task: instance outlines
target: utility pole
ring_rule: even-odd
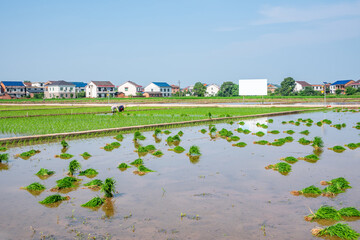
[[[323,82],[324,84],[324,104],[326,108],[326,86],[327,82]]]
[[[179,90],[179,97],[181,97],[181,93],[180,80],[178,80]]]

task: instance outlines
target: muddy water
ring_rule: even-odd
[[[96,212],[79,206],[102,193],[80,188],[65,194],[71,197],[71,201],[65,201],[55,208],[49,208],[37,203],[52,193],[47,189],[37,197],[20,188],[38,180],[49,189],[56,185],[55,181],[65,176],[69,161],[53,157],[61,152],[60,143],[32,146],[42,152],[27,160],[15,159],[14,155],[31,149],[31,147],[11,148],[8,152],[11,156],[8,166],[0,166],[0,239],[85,239],[92,237],[99,239],[317,239],[311,235],[310,230],[320,224],[304,222],[303,216],[325,204],[340,208],[350,206],[360,208],[360,178],[359,171],[360,149],[336,153],[326,149],[335,145],[342,145],[353,142],[360,142],[360,131],[352,128],[360,118],[360,113],[347,113],[319,112],[273,117],[274,121],[267,130],[281,130],[279,135],[268,134],[261,138],[260,137],[233,132],[249,145],[244,148],[232,147],[230,143],[223,139],[211,140],[208,134],[198,132],[207,125],[183,128],[184,135],[180,145],[186,149],[193,145],[199,146],[202,154],[198,162],[191,162],[184,152],[179,154],[169,151],[165,141],[168,136],[163,134],[161,143],[155,143],[152,132],[145,132],[146,140],[140,142],[144,145],[153,144],[165,154],[160,158],[149,155],[143,157],[145,166],[156,171],[143,176],[133,175],[134,167],[122,172],[116,168],[121,162],[129,163],[138,158],[132,139],[132,135],[126,135],[120,148],[107,152],[99,148],[115,140],[110,137],[68,141],[70,147],[67,152],[74,155],[84,169],[91,167],[98,170],[99,174],[96,178],[103,179],[113,177],[117,182],[115,199]],[[292,165],[292,172],[286,177],[273,170],[264,170],[265,166],[279,162],[279,158],[288,156],[301,157],[312,153],[312,147],[300,145],[296,141],[300,138],[312,139],[316,135],[324,138],[325,147],[320,159],[315,163],[300,161]],[[331,199],[326,197],[310,198],[291,196],[290,191],[299,190],[310,185],[322,186],[318,182],[341,176],[346,177],[353,188]],[[336,123],[346,123],[347,127],[339,131],[332,127],[282,125],[282,121],[296,120],[298,118],[312,118],[315,122],[327,118]],[[256,145],[252,142],[261,139],[270,141],[289,135],[281,132],[290,129],[297,132],[291,136],[296,140],[281,147]],[[42,167],[56,171],[55,175],[44,181],[33,175]],[[267,131],[256,127],[256,122],[265,123],[266,119],[246,120],[245,128],[255,131]],[[232,131],[239,125],[215,124],[219,131],[222,127]],[[86,161],[78,155],[86,151],[94,156]],[[355,230],[360,231],[360,221],[348,222]],[[306,128],[311,132],[309,136],[298,134]],[[90,180],[85,177],[80,177],[84,184]],[[170,129],[173,135],[181,129]],[[181,212],[187,216],[181,218]]]

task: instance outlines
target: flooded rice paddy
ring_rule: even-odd
[[[134,174],[135,166],[121,172],[117,167],[121,162],[129,163],[138,158],[138,154],[134,150],[133,134],[125,134],[120,147],[110,152],[100,148],[116,140],[111,137],[106,137],[68,141],[70,147],[66,152],[75,156],[68,160],[53,157],[61,153],[61,142],[41,145],[12,148],[7,151],[10,157],[8,164],[0,164],[0,200],[1,204],[0,225],[0,239],[96,239],[150,239],[318,239],[311,235],[311,229],[319,225],[319,223],[305,221],[304,216],[325,204],[333,206],[337,209],[352,206],[360,209],[360,176],[359,172],[360,148],[339,153],[326,149],[334,146],[360,142],[360,131],[353,128],[360,119],[360,113],[317,112],[273,117],[274,123],[268,123],[266,118],[246,120],[244,126],[226,123],[214,124],[218,130],[225,128],[232,131],[243,142],[247,143],[246,147],[232,147],[233,143],[221,138],[211,139],[208,133],[203,134],[198,130],[209,129],[207,125],[174,129],[170,129],[171,135],[160,134],[161,142],[155,143],[152,131],[143,133],[146,139],[138,142],[144,146],[152,144],[165,154],[159,157],[148,154],[142,158],[146,167],[155,171],[142,176]],[[96,196],[104,196],[101,192],[83,188],[82,184],[89,182],[90,178],[78,176],[82,181],[81,186],[61,195],[71,197],[70,201],[63,201],[58,207],[49,208],[37,202],[52,194],[49,189],[56,185],[56,181],[66,176],[68,166],[71,159],[76,159],[82,164],[82,169],[93,168],[100,172],[95,178],[103,180],[112,176],[116,181],[116,196],[96,211],[80,206]],[[287,175],[283,175],[276,171],[266,170],[265,166],[280,162],[280,158],[289,156],[302,157],[313,153],[313,148],[309,145],[302,145],[297,142],[302,137],[311,140],[316,136],[322,137],[325,145],[318,161],[314,163],[301,160],[292,165],[292,171]],[[297,190],[313,185],[321,188],[320,181],[333,179],[338,177],[344,177],[350,182],[351,188],[333,198],[323,197],[311,198],[290,195],[290,191]],[[282,121],[295,120],[299,118],[310,118],[315,122],[329,118],[334,124],[346,123],[346,127],[339,130],[326,124],[322,127],[286,124],[281,124]],[[291,135],[282,132],[288,130],[293,130],[294,141],[279,147],[274,146],[253,144],[254,141],[264,140],[271,141]],[[179,144],[187,150],[179,154],[169,150],[166,138],[174,135],[181,129],[184,133]],[[36,196],[20,188],[38,181],[46,186],[47,190]],[[237,133],[234,129],[240,127],[253,132],[279,130],[279,134],[266,134],[262,137],[250,134]],[[198,145],[202,154],[198,160],[190,160],[186,153],[192,145]],[[45,180],[39,179],[35,174],[41,167],[56,171],[54,175]],[[42,151],[26,160],[13,156],[32,149]],[[359,233],[360,221],[353,221],[348,224]],[[88,151],[92,156],[86,161],[79,155]],[[255,123],[268,124],[268,129],[257,127]],[[306,136],[299,133],[304,130],[309,130],[310,134]]]

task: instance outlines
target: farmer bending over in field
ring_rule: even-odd
[[[120,112],[124,111],[124,106],[122,105],[121,104],[118,108],[119,113]]]
[[[117,111],[117,106],[111,106],[111,110],[113,114],[114,113]]]

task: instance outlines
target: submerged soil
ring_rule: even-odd
[[[218,130],[225,128],[231,131],[248,145],[244,148],[232,147],[233,143],[221,138],[212,138],[207,134],[203,134],[198,131],[203,128],[207,129],[207,125],[170,130],[174,136],[181,129],[184,133],[179,144],[187,150],[181,154],[166,150],[172,148],[166,144],[167,135],[160,133],[161,142],[155,143],[152,131],[143,133],[147,140],[138,142],[144,146],[152,144],[165,154],[159,158],[148,154],[142,158],[146,167],[155,171],[142,176],[134,174],[135,166],[121,172],[117,167],[122,161],[128,164],[138,158],[138,154],[134,151],[133,134],[125,135],[120,147],[110,152],[104,151],[101,147],[115,140],[111,137],[67,141],[70,146],[67,153],[75,155],[70,161],[53,157],[61,152],[61,142],[41,145],[12,148],[8,152],[10,157],[8,165],[0,168],[0,200],[2,208],[0,215],[0,239],[86,239],[90,237],[101,239],[315,239],[310,230],[320,224],[315,222],[306,222],[303,217],[325,204],[339,208],[353,206],[360,209],[360,177],[358,173],[360,156],[360,148],[337,153],[326,148],[360,141],[360,131],[352,128],[360,118],[360,113],[352,113],[316,112],[274,117],[274,123],[266,123],[266,118],[247,120],[242,128],[255,132],[263,130],[255,126],[257,122],[269,125],[268,130],[280,130],[280,135],[267,134],[260,138],[254,135],[234,132],[238,124],[215,124]],[[80,206],[96,196],[104,196],[101,192],[85,188],[81,186],[66,193],[71,199],[51,208],[37,203],[53,193],[49,190],[56,185],[56,181],[66,176],[69,163],[72,159],[76,159],[82,164],[82,169],[93,168],[99,172],[96,178],[103,180],[112,176],[116,181],[116,193],[114,199],[108,199],[102,207],[95,209],[83,208]],[[299,161],[292,165],[292,172],[284,176],[275,171],[264,170],[265,166],[280,162],[280,158],[289,156],[302,157],[313,153],[313,148],[309,145],[301,145],[296,141],[302,137],[311,140],[316,136],[322,136],[325,145],[318,161],[314,163]],[[339,177],[345,177],[353,188],[333,198],[322,197],[312,198],[290,195],[291,190],[300,190],[313,184],[321,189],[320,181],[333,179]],[[311,118],[316,122],[326,118],[332,120],[333,124],[346,123],[347,127],[339,130],[328,125],[306,127],[303,123],[299,126],[289,124],[283,125],[282,121],[296,120],[298,118]],[[276,139],[288,136],[285,130],[295,130],[294,141],[280,147],[253,144],[254,141],[265,140],[272,142]],[[48,188],[39,195],[35,196],[19,188],[28,185],[33,182],[39,182]],[[15,159],[14,155],[34,148],[42,152],[27,160]],[[198,145],[202,155],[195,161],[190,160],[186,155],[191,145]],[[44,181],[34,175],[41,167],[57,172]],[[353,221],[348,224],[359,232],[360,228],[360,221]],[[93,156],[85,161],[80,155],[87,151]],[[83,184],[93,180],[82,176],[75,176],[81,179]],[[298,133],[306,129],[311,133],[307,136]]]

